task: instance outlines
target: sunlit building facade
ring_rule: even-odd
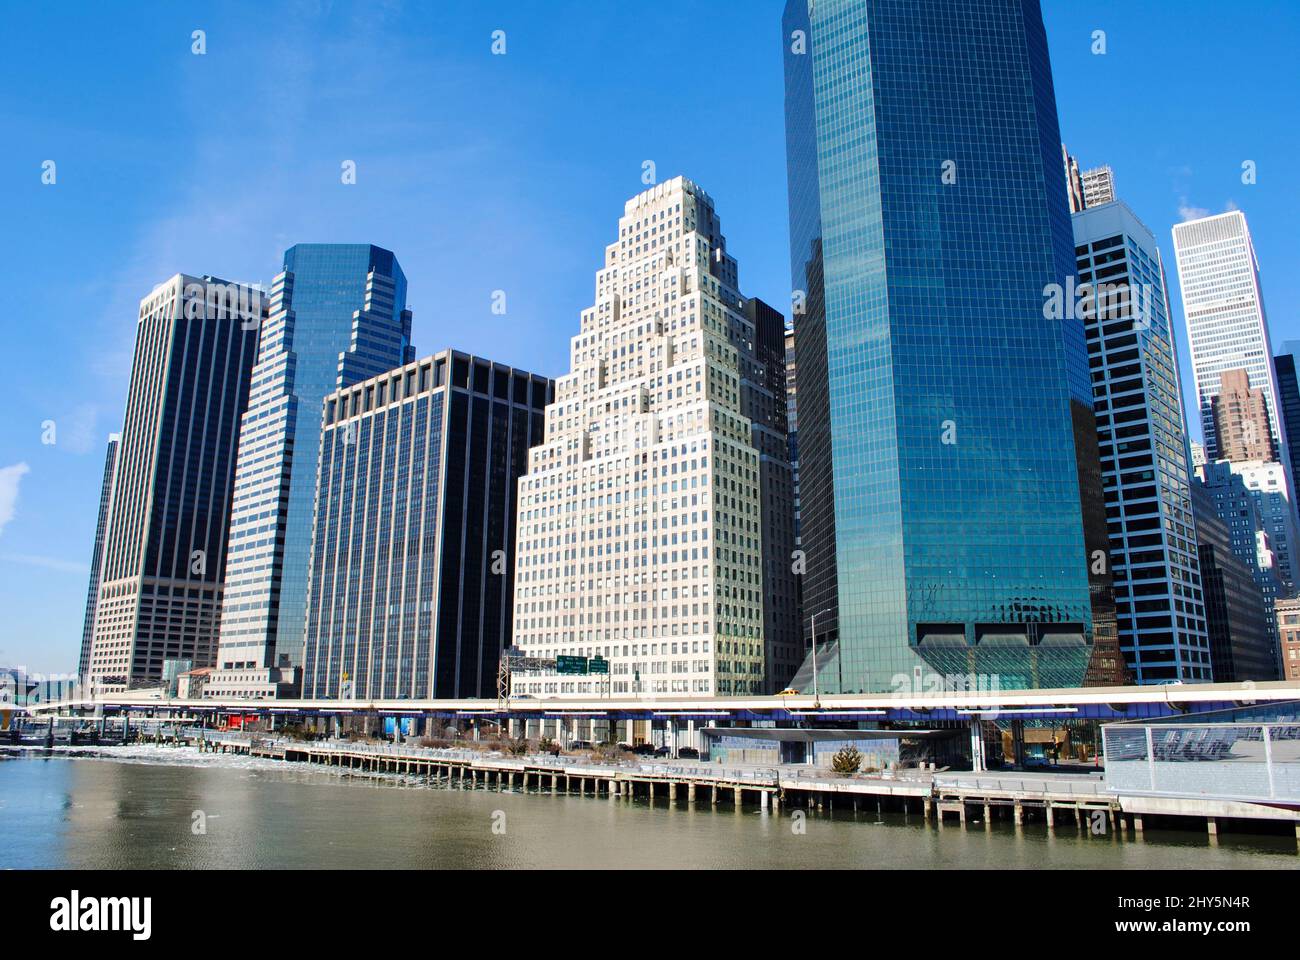
[[[406,307],[406,277],[392,252],[369,244],[298,244],[285,251],[282,271],[274,280],[241,438],[217,664],[205,688],[205,696],[225,698],[295,695],[303,655],[308,567],[322,403],[326,394],[412,360],[411,313]]]
[[[1137,683],[1206,680],[1210,678],[1210,657],[1190,487],[1191,473],[1175,343],[1158,244],[1149,229],[1121,202],[1088,207],[1072,217],[1079,284],[1091,289],[1083,303],[1107,515],[1120,647]]]
[[[514,641],[523,653],[539,661],[598,658],[608,664],[608,674],[535,673],[515,678],[514,691],[538,697],[571,694],[749,694],[762,692],[782,671],[769,668],[772,642],[793,649],[798,642],[791,603],[794,596],[788,553],[793,546],[792,486],[785,437],[780,313],[752,304],[739,293],[736,260],[729,255],[712,199],[695,184],[679,176],[629,199],[596,278],[595,304],[582,312],[580,330],[571,340],[570,372],[557,380],[554,402],[547,408],[545,442],[531,452],[527,475],[520,480]]]
[[[1288,446],[1277,403],[1278,392],[1257,260],[1244,212],[1234,211],[1181,223],[1172,230],[1200,416],[1208,460],[1222,458],[1211,403],[1221,390],[1220,376],[1227,370],[1246,369],[1250,386],[1263,392],[1275,449],[1286,457]]]

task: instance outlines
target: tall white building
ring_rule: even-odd
[[[545,442],[530,452],[528,474],[520,479],[515,594],[514,643],[526,656],[544,661],[562,656],[605,659],[609,674],[566,674],[543,670],[514,678],[514,693],[545,697],[569,694],[743,694],[762,691],[770,642],[765,635],[765,605],[792,585],[765,583],[764,543],[793,542],[793,534],[770,538],[765,524],[792,523],[792,481],[765,485],[777,458],[756,425],[773,405],[757,343],[755,311],[738,292],[736,261],[728,254],[711,198],[691,181],[678,177],[629,199],[596,278],[595,305],[582,312],[580,331],[571,341],[571,371],[557,380],[554,402],[545,409]],[[783,642],[797,643],[797,613],[792,609],[778,616]],[[771,557],[766,570],[790,571],[788,558]]]
[[[1243,212],[1233,211],[1176,225],[1172,230],[1198,402],[1208,460],[1220,457],[1211,405],[1212,399],[1220,394],[1220,375],[1227,370],[1242,368],[1248,371],[1251,387],[1263,390],[1276,447],[1285,463],[1287,443],[1278,415],[1278,392],[1256,256]]]

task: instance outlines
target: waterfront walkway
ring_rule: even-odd
[[[397,775],[478,788],[602,797],[621,802],[638,798],[740,808],[750,803],[764,810],[799,809],[902,812],[942,826],[951,821],[968,828],[1003,820],[1014,824],[1041,823],[1047,827],[1142,837],[1154,815],[1183,827],[1196,822],[1214,838],[1229,820],[1269,819],[1292,825],[1300,843],[1300,811],[1278,808],[1261,817],[1257,808],[1236,808],[1221,801],[1184,802],[1181,808],[1152,810],[1140,799],[1108,792],[1099,772],[1058,773],[1054,772],[981,773],[909,770],[883,774],[842,776],[820,769],[794,766],[768,767],[725,765],[696,761],[636,759],[604,762],[588,756],[512,755],[468,749],[442,749],[367,741],[305,741],[186,729],[163,739],[198,745],[203,750],[306,763],[360,775]]]

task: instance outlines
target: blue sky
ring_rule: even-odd
[[[0,360],[7,410],[0,422],[0,661],[43,671],[74,670],[79,644],[104,442],[121,424],[139,298],[176,271],[267,283],[294,242],[374,242],[395,250],[409,279],[415,344],[421,356],[450,345],[555,376],[566,368],[567,347],[626,198],[641,190],[642,164],[653,160],[660,180],[685,173],[714,195],[746,291],[780,305],[789,302],[779,14],[782,1],[446,0],[436,3],[11,4],[0,40],[0,206],[5,287],[13,293]],[[1296,191],[1299,4],[1286,0],[1251,3],[1044,0],[1063,135],[1082,165],[1111,164],[1121,196],[1154,231],[1164,250],[1177,322],[1182,324],[1169,230],[1187,211],[1243,208],[1257,242],[1274,342],[1300,337],[1300,191]],[[57,422],[57,444],[41,444],[42,421]],[[1258,183],[1241,184],[1242,161],[1257,163]],[[492,31],[505,30],[506,55],[491,55]],[[345,159],[357,164],[357,184],[339,182]],[[507,291],[507,314],[493,315],[490,296]],[[193,30],[206,32],[206,55],[191,53]],[[1106,31],[1106,55],[1091,53],[1094,30]],[[56,161],[56,184],[40,182],[45,160]]]

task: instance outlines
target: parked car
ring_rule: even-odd
[[[575,740],[570,743],[570,750],[584,750],[592,748],[592,744],[590,741],[580,740]]]
[[[632,751],[635,755],[642,756],[653,756],[655,753],[655,748],[653,744],[647,743],[636,744]]]
[[[670,757],[672,752],[668,746],[660,746],[654,750],[654,757]]]
[[[679,759],[699,759],[700,755],[699,751],[691,747],[684,747],[679,749],[677,755]]]

